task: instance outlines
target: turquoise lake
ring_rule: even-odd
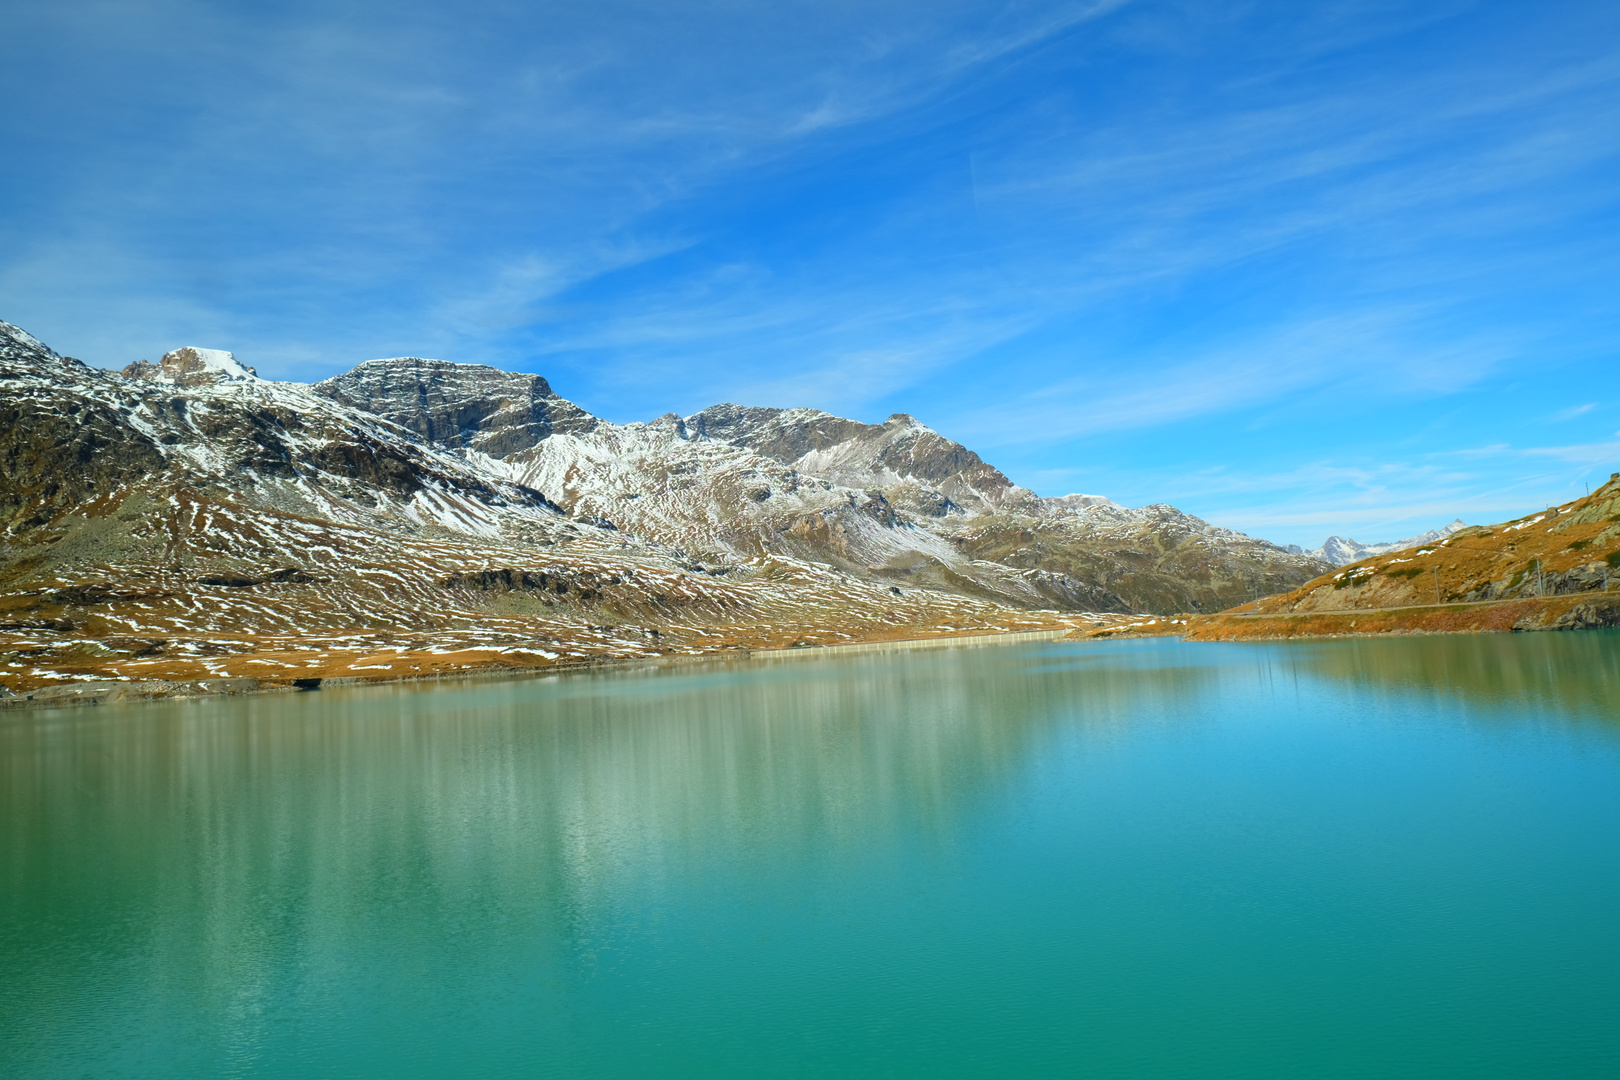
[[[0,1077],[581,1077],[1612,1078],[1620,1075],[1620,632],[1217,645],[1155,640],[804,656],[504,681],[475,681],[0,715]]]

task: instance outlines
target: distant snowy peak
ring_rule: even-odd
[[[184,387],[216,386],[222,384],[259,382],[256,370],[240,363],[233,354],[227,351],[186,346],[174,350],[164,355],[156,365],[143,360],[128,365],[122,373],[127,377],[146,381],[167,383]]]
[[[1352,539],[1335,536],[1329,537],[1321,548],[1306,553],[1337,566],[1344,566],[1367,558],[1441,541],[1467,527],[1460,517],[1442,528],[1429,531],[1417,536],[1395,542],[1366,544]]]

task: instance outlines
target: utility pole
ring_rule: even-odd
[[[1438,566],[1432,567],[1436,594],[1436,600],[1437,604],[1443,603],[1438,575]]]

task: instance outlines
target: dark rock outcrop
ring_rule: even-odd
[[[501,459],[537,444],[554,433],[574,434],[591,432],[599,423],[595,417],[553,393],[546,380],[538,375],[506,373],[487,366],[408,357],[368,361],[344,374],[314,385],[315,392],[338,402],[381,416],[415,433],[425,441],[453,449],[470,449]]]
[[[152,438],[131,424],[116,402],[96,393],[111,377],[52,351],[16,327],[0,321],[0,524],[17,529],[42,524],[56,512],[165,469],[164,455]]]

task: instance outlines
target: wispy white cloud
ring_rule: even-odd
[[[953,423],[987,446],[1062,441],[1109,432],[1161,427],[1195,418],[1226,414],[1335,385],[1363,394],[1449,394],[1484,379],[1513,350],[1504,341],[1452,341],[1424,346],[1413,343],[1410,329],[1424,317],[1421,311],[1396,309],[1323,316],[1289,326],[1269,328],[1257,336],[1191,354],[1124,358],[1094,357],[1081,365],[1087,372],[991,406],[973,409]]]
[[[1528,448],[1520,452],[1527,457],[1549,457],[1577,464],[1594,466],[1611,464],[1620,465],[1620,440],[1555,447],[1542,447]]]
[[[819,406],[864,416],[896,407],[1053,481],[1066,474],[1107,495],[1115,481],[1226,520],[1322,515],[1374,529],[1376,514],[1490,497],[1490,484],[1533,502],[1610,450],[1592,426],[1604,409],[1563,408],[1564,446],[1536,448],[1560,402],[1559,368],[1588,374],[1620,348],[1611,283],[1620,269],[1613,233],[1620,71],[1613,11],[1567,0],[1486,9],[1465,3],[1165,5],[1080,2],[720,5],[614,0],[598,4],[233,7],[183,0],[91,5],[69,1],[15,12],[0,82],[14,167],[0,177],[0,313],[68,351],[113,364],[185,341],[233,349],[271,374],[318,375],[374,355],[419,351],[534,370],[620,420],[731,400]]]

